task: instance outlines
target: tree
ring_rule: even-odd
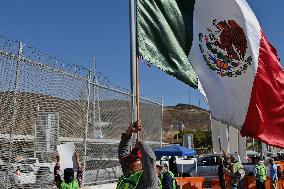
[[[178,136],[180,138],[182,138],[184,134],[193,134],[194,147],[197,148],[205,147],[206,148],[212,148],[212,132],[210,131],[204,131],[200,130],[194,131],[185,130],[183,131],[179,131]]]

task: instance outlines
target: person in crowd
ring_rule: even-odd
[[[169,170],[168,165],[167,163],[164,163],[164,170],[168,171]]]
[[[280,165],[277,165],[277,174],[278,180],[284,179],[283,170],[282,171]]]
[[[222,157],[224,158],[223,162],[223,166],[226,168],[229,168],[231,165],[230,155],[227,153],[226,152],[226,151],[222,149],[221,152],[222,150]]]
[[[178,175],[178,170],[176,161],[176,157],[175,156],[171,156],[171,158],[169,160],[169,169],[175,176],[176,178]]]
[[[163,166],[157,165],[156,166],[157,172],[159,180],[159,188],[162,189],[176,189],[177,187],[177,183],[173,173],[171,171],[165,170]]]
[[[158,189],[158,178],[155,164],[156,160],[155,154],[150,147],[141,141],[136,141],[136,147],[130,151],[131,143],[131,138],[132,134],[142,129],[141,121],[139,120],[130,125],[127,130],[126,133],[122,133],[121,140],[119,144],[118,151],[118,156],[119,160],[123,173],[118,182],[116,189]]]
[[[255,158],[256,165],[255,166],[254,172],[254,176],[256,180],[256,188],[259,189],[263,189],[267,188],[265,186],[267,171],[266,168],[264,164],[261,160],[261,156],[260,158],[259,156]]]
[[[233,155],[231,155],[230,158],[231,165],[226,168],[223,169],[224,173],[230,176],[230,189],[244,189],[245,187],[245,181],[244,176],[245,178],[245,172],[242,165],[237,158]]]
[[[225,176],[223,169],[224,167],[224,158],[222,157],[219,162],[218,170],[218,174],[219,182],[221,189],[226,189]]]
[[[231,168],[231,163],[230,156],[224,149],[220,150],[222,151],[223,163],[223,171],[225,180],[225,184],[227,185],[227,181],[226,183],[227,178],[229,178],[230,177],[228,173],[229,173],[229,171]]]
[[[75,157],[77,165],[77,169],[78,167],[76,178],[74,176],[74,169],[72,168],[68,168],[64,169],[64,178],[62,181],[60,174],[60,157],[57,153],[56,160],[56,164],[54,168],[54,180],[57,187],[57,188],[62,189],[81,189],[82,179],[83,172],[78,153],[75,153]]]
[[[269,160],[270,168],[269,166],[270,172],[270,188],[272,189],[276,189],[277,187],[278,176],[277,171],[277,165],[275,163],[273,158],[270,158]]]

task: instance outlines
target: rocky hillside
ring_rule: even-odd
[[[169,142],[173,136],[177,133],[178,133],[181,128],[176,125],[182,125],[183,123],[184,127],[183,130],[188,130],[192,131],[197,130],[210,130],[210,113],[209,111],[193,105],[183,104],[179,104],[175,106],[168,106],[164,108],[163,127],[163,134],[164,142]],[[171,125],[173,125],[172,129],[171,130]]]

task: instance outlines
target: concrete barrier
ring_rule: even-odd
[[[212,189],[221,189],[219,181],[219,179],[212,179],[211,181]]]
[[[177,182],[177,183],[180,187],[180,189],[202,189],[204,188],[204,184],[205,180],[204,177],[178,177],[176,178]]]

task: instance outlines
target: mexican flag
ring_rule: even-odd
[[[213,118],[238,129],[243,136],[250,136],[277,147],[284,147],[284,73],[275,49],[269,43],[255,15],[245,0],[137,0],[137,55],[150,62],[169,74],[184,82],[192,87],[204,90]]]

